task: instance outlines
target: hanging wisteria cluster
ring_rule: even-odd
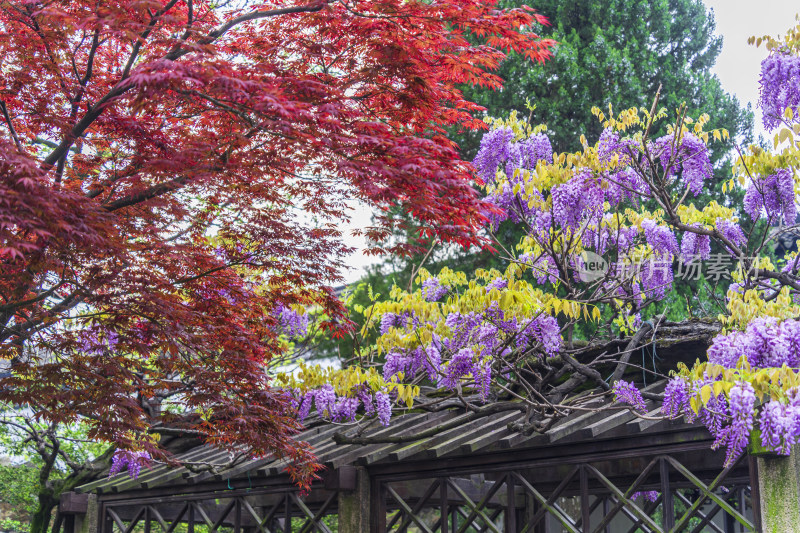
[[[755,428],[760,434],[760,445],[767,450],[786,455],[800,439],[800,390],[796,372],[800,365],[800,321],[791,319],[781,321],[772,317],[761,317],[752,321],[745,330],[717,336],[708,350],[708,363],[691,373],[686,369],[667,383],[661,411],[670,418],[686,417],[690,421],[699,420],[708,428],[714,438],[713,448],[726,448],[726,465],[734,464],[750,443]],[[640,393],[631,383],[617,382],[613,390],[616,399],[643,412],[645,405]]]
[[[785,50],[774,50],[761,64],[760,90],[760,106],[763,112],[763,122],[766,129],[771,130],[782,124],[786,120],[785,111],[789,107],[792,111],[791,115],[794,120],[800,119],[797,108],[800,104],[800,57],[789,53]]]
[[[137,479],[143,467],[149,467],[151,456],[148,452],[143,451],[116,450],[112,458],[112,463],[109,472],[109,478],[126,470],[132,479]]]
[[[289,338],[293,339],[305,337],[308,333],[309,319],[307,314],[296,310],[284,305],[281,305],[274,311],[279,320],[280,331]]]

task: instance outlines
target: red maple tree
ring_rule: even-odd
[[[530,27],[545,20],[528,9],[499,10],[494,0],[353,0],[285,2],[182,0],[10,0],[0,3],[0,113],[0,356],[11,361],[0,381],[0,401],[28,406],[37,417],[56,422],[83,418],[91,425],[93,438],[162,455],[156,440],[145,437],[164,422],[224,447],[288,457],[298,479],[307,481],[315,466],[312,453],[288,437],[299,428],[288,403],[270,384],[262,365],[281,352],[274,310],[281,304],[323,305],[333,328],[347,320],[328,287],[337,282],[343,252],[340,224],[347,216],[346,200],[356,198],[382,210],[398,204],[445,239],[476,244],[482,208],[473,190],[471,169],[443,134],[447,125],[479,126],[458,87],[462,82],[499,88],[500,80],[490,72],[510,49],[544,61],[553,42],[539,38]],[[367,234],[380,237],[391,222],[386,218]]]

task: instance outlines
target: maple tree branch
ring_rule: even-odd
[[[143,202],[174,191],[183,187],[190,180],[185,175],[148,188],[135,194],[124,197],[112,202],[104,204],[103,208],[107,211],[111,212]]]
[[[2,305],[0,305],[0,312],[4,313],[12,310],[39,302],[47,298],[53,294],[67,282],[62,281],[45,291],[44,291],[38,295],[29,299],[11,303]]]
[[[157,24],[160,18],[173,7],[177,4],[178,0],[171,0],[170,2],[157,12],[151,15],[151,18],[145,30],[140,34],[133,47],[130,55],[121,76],[120,81],[127,79],[129,75],[130,71],[139,55],[142,44],[146,41],[150,34]]]
[[[93,106],[49,155],[44,161],[42,166],[48,168],[57,163],[71,147],[75,139],[79,138],[102,113],[106,105],[113,99],[132,89],[132,85],[124,83],[128,78],[130,71],[143,43],[147,38],[160,17],[167,11],[176,4],[178,0],[172,0],[168,5],[153,15],[147,29],[140,34],[129,58],[119,82]],[[237,17],[218,27],[201,40],[201,44],[209,44],[215,41],[236,26],[247,21],[278,16],[287,14],[319,11],[328,3],[324,1],[301,6],[265,11],[257,11]],[[164,55],[164,59],[175,60],[188,53],[187,49],[177,48]]]
[[[0,110],[2,113],[6,123],[8,126],[12,137],[18,150],[23,152],[20,140],[8,114],[7,107],[4,101],[0,100]]]
[[[234,18],[227,22],[217,27],[200,42],[204,44],[209,44],[216,40],[236,26],[244,22],[260,19],[290,14],[309,12],[318,12],[328,3],[325,1],[319,1],[307,5],[263,11],[256,11]]]
[[[80,81],[81,86],[85,87],[91,77],[93,70],[94,60],[96,52],[99,47],[100,43],[99,38],[99,29],[96,29],[93,37],[92,44],[87,60],[87,66],[86,71],[83,77]]]

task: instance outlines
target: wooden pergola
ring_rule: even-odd
[[[762,530],[758,475],[760,460],[746,455],[730,468],[723,468],[724,452],[711,450],[712,439],[704,427],[679,421],[641,419],[628,410],[575,411],[545,432],[524,435],[513,425],[524,415],[518,411],[503,412],[476,420],[462,410],[452,408],[432,413],[410,413],[395,418],[390,427],[322,424],[297,436],[313,445],[325,471],[307,494],[300,494],[285,472],[286,462],[270,459],[250,460],[216,473],[161,466],[145,470],[136,481],[123,474],[82,486],[62,502],[62,512],[75,517],[66,522],[69,529],[95,533],[151,533],[155,528],[164,533],[391,532],[463,533],[480,531],[545,533],[568,532],[623,533],[680,531],[729,533]],[[181,461],[225,464],[229,455],[204,445],[180,455]],[[337,441],[389,437],[399,440],[436,427],[450,428],[421,439],[391,443],[336,443],[332,437],[341,434]]]

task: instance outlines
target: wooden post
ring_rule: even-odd
[[[369,477],[365,468],[357,466],[354,490],[344,490],[340,489],[338,493],[338,533],[368,533],[370,529],[370,486]]]
[[[93,494],[78,494],[74,492],[68,492],[61,495],[59,506],[59,512],[64,518],[64,529],[65,533],[97,533],[98,529],[98,514],[97,497]]]
[[[763,533],[793,533],[797,531],[800,523],[800,453],[796,448],[789,456],[781,456],[771,455],[758,457],[757,461],[758,483],[761,525]]]

